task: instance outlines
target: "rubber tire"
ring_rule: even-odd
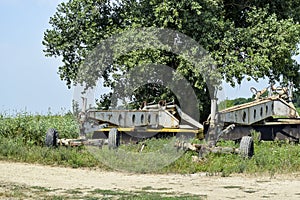
[[[48,147],[57,147],[58,145],[57,140],[59,135],[56,129],[52,128],[48,129],[48,130],[46,134],[45,143],[45,145]]]
[[[113,128],[111,129],[110,130],[108,136],[108,145],[109,149],[115,149],[119,147],[120,145],[120,134],[117,129],[118,128]]]
[[[251,158],[254,154],[254,145],[253,138],[249,136],[246,136],[242,137],[240,144],[240,155],[244,158]]]

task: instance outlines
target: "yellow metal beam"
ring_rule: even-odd
[[[170,128],[152,129],[148,128],[144,129],[141,129],[127,128],[115,127],[119,130],[117,131],[128,132],[140,131],[145,132],[155,132],[160,133],[158,132],[175,133],[183,133],[181,132],[188,133],[195,133],[195,134],[200,132],[204,130],[198,129],[182,129]],[[111,128],[105,128],[97,130],[100,131],[105,132],[105,131],[109,132]]]

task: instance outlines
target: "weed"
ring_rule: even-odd
[[[39,115],[33,115],[26,112],[16,113],[15,116],[2,115],[0,119],[0,136],[8,138],[17,138],[22,140],[26,145],[31,146],[36,145],[43,146],[44,144],[45,135],[46,131],[50,128],[54,128],[58,130],[61,138],[70,138],[77,137],[79,132],[77,123],[72,114],[68,114],[64,115],[52,115],[54,116],[49,115],[45,116]]]
[[[14,116],[9,116],[4,114],[0,115],[0,159],[54,165],[70,166],[74,168],[83,167],[96,167],[108,169],[113,166],[117,169],[127,170],[144,173],[150,170],[159,173],[190,173],[205,172],[210,175],[218,174],[222,176],[228,176],[233,173],[269,173],[271,177],[278,173],[291,173],[300,171],[300,157],[299,144],[289,144],[285,142],[276,141],[272,142],[258,142],[259,134],[254,132],[255,154],[251,159],[243,159],[237,155],[231,154],[209,154],[204,158],[198,162],[192,162],[192,156],[197,156],[197,152],[177,152],[172,143],[172,139],[151,139],[143,141],[144,147],[142,152],[140,152],[142,143],[135,145],[123,145],[116,151],[112,151],[106,148],[99,149],[87,146],[79,148],[60,147],[58,148],[47,148],[43,146],[45,133],[49,127],[55,127],[59,132],[61,137],[73,138],[77,136],[78,130],[77,124],[72,115],[57,115],[51,116],[31,115],[27,113],[21,113]],[[228,146],[239,147],[233,141],[219,141],[218,146]],[[169,164],[170,160],[174,161]]]

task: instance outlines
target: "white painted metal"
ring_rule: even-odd
[[[269,98],[265,99],[260,99],[253,102],[240,105],[232,107],[228,109],[223,110],[218,113],[218,115],[220,122],[240,124],[243,125],[250,125],[256,123],[273,116],[285,116],[293,118],[297,117],[295,108],[281,98]]]
[[[146,126],[155,128],[159,127],[172,128],[177,128],[179,125],[179,120],[177,119],[170,113],[166,110],[157,109],[155,110],[91,110],[87,112],[88,118],[102,122],[107,123],[113,124],[122,127],[131,127]]]

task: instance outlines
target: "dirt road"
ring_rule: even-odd
[[[182,193],[189,193],[204,196],[208,199],[296,199],[300,199],[300,174],[278,175],[272,178],[268,176],[257,176],[233,175],[229,177],[212,176],[208,176],[204,173],[200,174],[183,175],[173,174],[158,175],[154,174],[133,174],[121,172],[108,172],[99,170],[81,169],[76,169],[57,167],[45,166],[33,164],[15,163],[0,161],[0,183],[6,183],[17,184],[38,187],[42,187],[54,189],[58,188],[66,190],[85,188],[95,188],[111,190],[118,189],[126,191],[132,191],[141,190],[147,187],[154,190]]]

